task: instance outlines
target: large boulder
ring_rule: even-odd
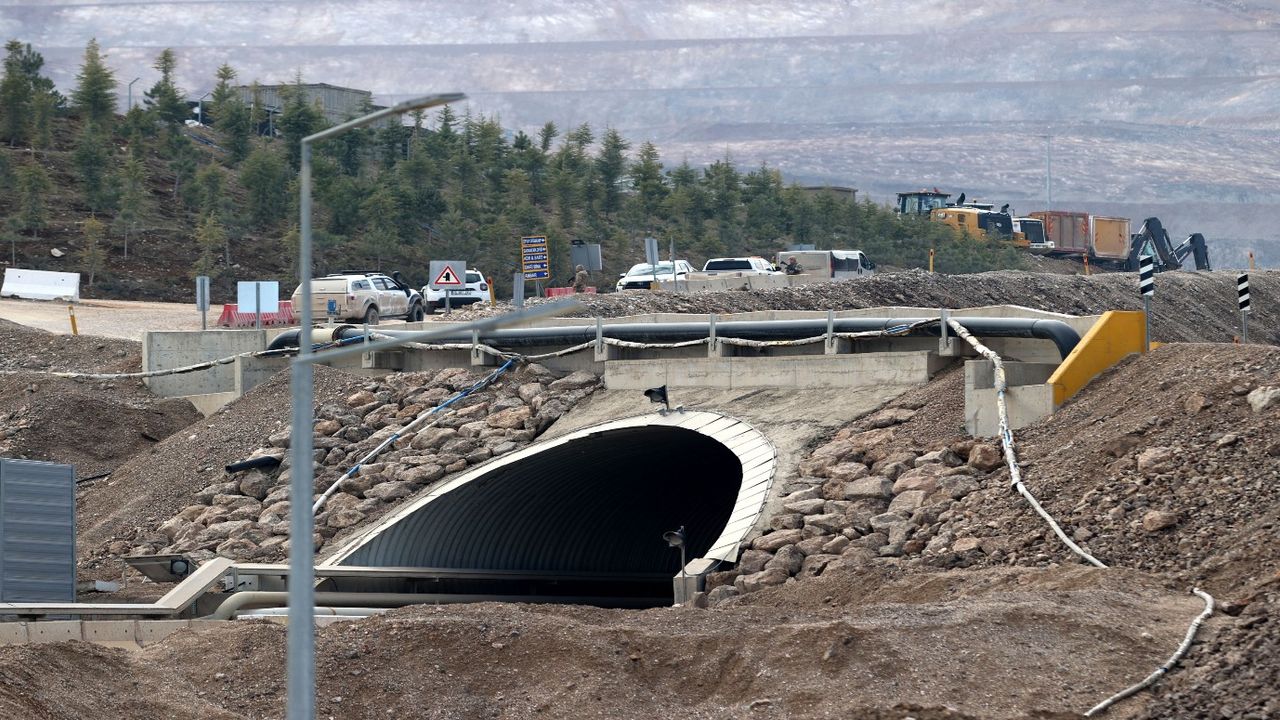
[[[892,491],[896,494],[913,490],[921,490],[927,493],[932,491],[938,487],[938,479],[948,467],[940,463],[930,463],[908,471],[899,476],[894,483]]]
[[[843,514],[831,513],[833,514],[811,515],[805,518],[805,524],[806,528],[815,528],[820,531],[824,535],[838,534],[846,525],[846,520]]]
[[[581,371],[577,371],[565,377],[551,383],[549,387],[551,390],[560,392],[578,390],[595,387],[599,382],[599,377],[591,373]]]
[[[735,579],[734,587],[741,593],[755,592],[768,587],[780,585],[786,582],[790,576],[781,569],[776,568],[749,575],[741,575]]]
[[[389,502],[400,499],[407,496],[413,492],[413,488],[408,483],[397,481],[391,481],[378,484],[364,492],[365,498],[375,498],[385,502]]]
[[[1137,455],[1137,469],[1142,473],[1151,475],[1170,472],[1175,467],[1178,457],[1176,448],[1158,446],[1148,448]]]
[[[1144,531],[1151,533],[1158,532],[1176,525],[1179,519],[1178,515],[1173,512],[1162,510],[1151,510],[1144,515],[1141,522]]]
[[[529,407],[522,406],[515,408],[507,409],[489,416],[486,421],[490,427],[509,429],[515,429],[524,427],[524,422],[533,416],[533,412]]]
[[[829,467],[827,471],[827,477],[833,480],[844,482],[851,482],[868,476],[869,472],[867,466],[860,462],[855,461],[853,462],[843,462]]]
[[[239,481],[238,489],[243,495],[252,497],[258,500],[263,500],[275,485],[275,480],[257,469],[244,474]]]
[[[763,535],[755,539],[752,544],[752,548],[769,552],[775,552],[783,546],[797,543],[804,539],[804,534],[802,530],[796,529],[791,530],[782,530]]]
[[[1249,392],[1246,398],[1254,413],[1260,413],[1280,402],[1280,387],[1268,386],[1257,388]]]
[[[420,450],[434,449],[439,447],[449,440],[458,436],[458,431],[450,428],[435,427],[422,430],[416,434],[411,444],[412,448]]]
[[[890,498],[895,483],[886,477],[872,476],[846,483],[843,489],[843,498],[849,500],[857,500],[865,498]]]
[[[442,466],[435,464],[427,464],[407,468],[397,473],[396,479],[411,486],[420,487],[442,478],[445,474]]]
[[[909,515],[923,505],[926,494],[924,490],[909,490],[896,495],[889,505],[889,512]]]
[[[755,549],[747,549],[741,553],[736,568],[738,574],[752,574],[761,571],[772,557],[771,553]]]
[[[993,470],[1003,464],[1003,459],[999,451],[995,446],[985,443],[976,443],[970,451],[968,459],[968,465],[982,471],[987,472]]]
[[[826,502],[822,497],[810,499],[784,503],[784,510],[790,513],[797,513],[803,515],[810,515],[821,511]]]
[[[775,569],[779,569],[785,572],[789,576],[793,576],[799,571],[804,560],[805,555],[793,545],[787,545],[779,549],[773,558],[766,563],[765,570]]]

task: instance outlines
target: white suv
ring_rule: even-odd
[[[420,321],[425,316],[422,295],[395,277],[377,273],[360,273],[352,272],[329,275],[312,280],[312,313],[315,318],[332,318],[339,321],[363,322],[372,325],[387,317],[401,317],[410,322]],[[301,285],[292,294],[294,308],[300,307]]]
[[[710,275],[725,273],[735,273],[743,275],[773,275],[782,273],[762,257],[752,256],[753,257],[714,258],[707,261],[701,272]]]
[[[480,271],[469,268],[466,272],[465,282],[462,288],[447,291],[448,297],[448,304],[450,308],[457,308],[476,303],[488,301],[490,297],[489,290],[489,283]],[[421,292],[426,301],[426,313],[431,314],[446,307],[446,290],[433,290],[428,285],[423,287]]]

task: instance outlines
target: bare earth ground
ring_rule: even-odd
[[[752,596],[753,604],[704,610],[669,608],[635,612],[578,607],[485,604],[411,608],[361,622],[339,624],[319,631],[317,658],[320,717],[523,718],[1069,718],[1155,665],[1179,637],[1198,603],[1140,575],[1076,568],[1051,571],[1018,570],[954,571],[907,577],[890,570],[823,577]],[[36,648],[0,648],[0,711],[7,717],[76,717],[90,705],[39,679],[84,674],[77,696],[95,696],[94,717],[279,717],[282,710],[284,629],[247,621],[230,630],[182,632],[137,655],[72,643]],[[924,713],[894,707],[933,708]]]

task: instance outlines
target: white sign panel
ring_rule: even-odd
[[[458,290],[465,288],[465,261],[452,260],[448,261],[442,261],[432,260],[430,264],[430,290]]]
[[[261,303],[260,313],[279,313],[279,283],[275,281],[239,281],[237,285],[237,311],[250,313],[259,312],[259,298]]]
[[[59,272],[6,268],[3,283],[0,287],[0,297],[11,297],[41,300],[79,301],[79,292],[80,274]]]

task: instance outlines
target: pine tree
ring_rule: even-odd
[[[277,124],[290,166],[296,171],[301,165],[301,139],[318,131],[323,127],[323,118],[317,109],[307,102],[306,92],[299,74],[293,85],[286,88],[281,88],[281,94],[285,97],[284,105]]]
[[[667,189],[658,150],[652,142],[647,141],[641,145],[635,162],[631,168],[629,174],[634,192],[632,200],[635,205],[638,218],[646,230],[653,228],[653,219],[666,195]]]
[[[260,148],[253,151],[240,166],[239,180],[246,193],[246,201],[249,218],[253,225],[260,228],[267,228],[275,225],[283,219],[288,207],[289,198],[286,194],[289,180],[289,174],[286,165],[278,153],[265,148]]]
[[[219,119],[226,105],[233,98],[239,98],[239,92],[233,88],[232,83],[238,75],[233,67],[225,63],[216,70],[216,84],[210,95],[210,100],[206,109],[206,118],[211,116],[215,122]],[[205,124],[209,124],[207,119]]]
[[[36,93],[32,99],[28,129],[32,147],[39,150],[47,150],[52,146],[53,138],[53,120],[56,110],[56,99],[54,95],[47,93]]]
[[[376,269],[380,270],[383,259],[389,257],[399,243],[396,221],[398,209],[394,194],[388,185],[383,184],[376,189],[365,202],[362,208],[364,216],[368,219],[363,236],[363,245],[373,255]]]
[[[179,193],[187,186],[183,184],[193,180],[197,167],[197,153],[190,139],[176,126],[171,125],[168,129],[165,144],[170,158],[169,166],[174,175],[173,194],[175,199],[180,197]],[[195,194],[187,192],[180,196],[184,201],[191,205]]]
[[[151,89],[144,92],[144,103],[159,121],[169,124],[181,124],[192,117],[190,111],[183,97],[183,93],[175,84],[174,75],[176,68],[176,57],[172,49],[166,48],[160,54],[153,65],[154,69],[160,71],[161,77]]]
[[[203,220],[197,231],[197,243],[200,251],[197,259],[193,267],[192,278],[203,275],[212,278],[217,277],[220,272],[216,262],[217,253],[225,246],[226,242],[225,230],[214,214],[210,214]]]
[[[43,167],[36,163],[30,163],[19,169],[17,173],[18,197],[18,220],[20,229],[30,231],[33,238],[38,237],[38,232],[46,227],[48,220],[44,197],[51,189],[50,179]]]
[[[93,124],[86,123],[77,144],[73,159],[85,204],[91,212],[96,213],[109,209],[113,203],[113,188],[108,176],[108,171],[110,160],[110,145],[107,137]]]
[[[605,215],[609,216],[618,211],[621,205],[619,182],[626,170],[626,153],[630,145],[615,128],[608,128],[603,139],[599,155],[596,160],[596,165],[603,188],[603,196],[601,202],[601,208]]]
[[[544,155],[548,153],[555,138],[559,135],[559,131],[554,122],[548,121],[544,125],[539,132],[539,148]]]
[[[214,127],[221,133],[223,145],[227,152],[232,165],[238,164],[248,155],[253,127],[251,110],[246,105],[240,92],[231,83],[236,77],[236,72],[229,64],[224,64],[217,70],[217,83],[211,94],[210,110],[212,114]]]
[[[135,157],[129,156],[124,161],[118,174],[119,196],[117,213],[113,226],[114,230],[123,236],[123,257],[128,258],[130,237],[136,231],[137,225],[146,211],[148,203],[145,168],[144,164]]]
[[[114,122],[117,98],[115,90],[116,84],[113,71],[106,66],[96,39],[91,39],[86,47],[76,86],[71,95],[73,110],[87,123],[91,123],[105,133],[110,132]]]
[[[29,82],[22,70],[22,60],[23,44],[16,40],[12,40],[5,44],[6,56],[3,63],[3,77],[0,81],[0,135],[6,139],[11,148],[26,142],[29,129],[28,122],[33,92]]]
[[[105,231],[104,224],[92,216],[84,222],[82,230],[84,243],[79,255],[82,270],[88,274],[88,287],[93,288],[96,274],[102,270],[105,259],[105,253],[100,244]]]

